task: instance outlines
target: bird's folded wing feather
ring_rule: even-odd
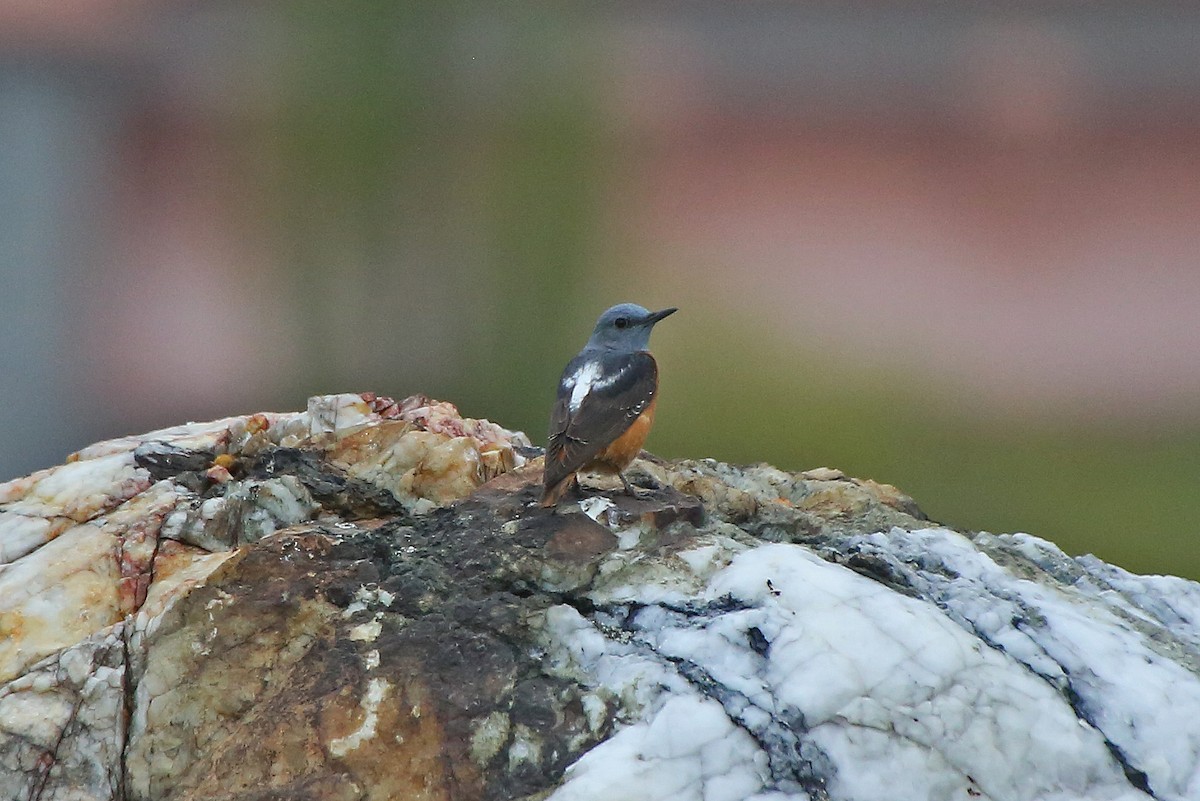
[[[590,462],[608,445],[626,431],[651,402],[657,386],[657,367],[654,358],[647,352],[601,355],[599,376],[591,381],[591,389],[583,395],[575,411],[571,409],[572,394],[576,392],[576,379],[585,361],[584,357],[578,357],[565,368],[551,419],[549,443],[547,449],[544,484],[549,489]]]

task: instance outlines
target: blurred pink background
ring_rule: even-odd
[[[333,391],[430,392],[541,439],[556,376],[607,304],[623,300],[684,309],[654,336],[665,380],[659,424],[648,446],[663,455],[770,461],[791,470],[826,464],[903,487],[937,520],[996,531],[1025,530],[1134,568],[1200,576],[1194,545],[1200,490],[1200,7],[1182,4],[702,4],[519,9],[457,4],[429,10],[382,2],[335,9],[309,3],[91,2],[70,6],[3,0],[0,16],[0,481],[53,463],[93,440],[187,420],[302,406],[306,395]]]

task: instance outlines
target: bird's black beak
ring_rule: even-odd
[[[677,311],[678,309],[674,307],[651,313],[645,320],[645,325],[652,325]]]

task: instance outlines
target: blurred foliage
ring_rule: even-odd
[[[732,325],[710,310],[686,309],[672,319],[679,330],[656,333],[664,387],[657,424],[648,446],[668,457],[712,457],[740,463],[767,462],[791,471],[827,466],[896,485],[914,497],[931,519],[962,529],[1031,533],[1052,541],[1071,554],[1092,553],[1136,572],[1200,577],[1200,556],[1193,544],[1200,505],[1194,479],[1200,472],[1200,432],[1121,431],[1110,426],[1080,427],[1011,418],[968,418],[938,400],[947,390],[904,374],[870,371],[787,346],[753,324]]]
[[[346,7],[302,2],[289,6],[287,58],[281,64],[285,94],[273,119],[276,203],[289,263],[298,273],[294,287],[302,330],[304,374],[297,377],[297,397],[321,386],[344,389],[370,376],[369,386],[436,393],[501,419],[524,419],[532,396],[540,403],[553,395],[542,371],[559,356],[561,342],[578,334],[567,310],[582,301],[584,278],[596,247],[605,152],[591,52],[565,9],[546,15],[532,7],[491,10],[483,21],[472,23],[472,6],[369,2]],[[362,349],[362,337],[376,332],[390,347]],[[354,364],[357,354],[367,354],[370,364]],[[416,326],[433,327],[423,338]]]

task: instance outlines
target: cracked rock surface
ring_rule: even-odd
[[[257,414],[94,444],[61,466],[0,486],[0,799],[595,799],[756,799],[1191,799],[1200,793],[1200,586],[1177,578],[1135,576],[1091,557],[1072,558],[1035,536],[956,533],[926,520],[911,499],[891,487],[824,469],[791,475],[771,468],[641,459],[630,473],[641,496],[625,497],[617,485],[586,482],[585,499],[539,508],[540,463],[527,438],[420,396],[399,402],[367,394],[313,398],[304,413]]]

